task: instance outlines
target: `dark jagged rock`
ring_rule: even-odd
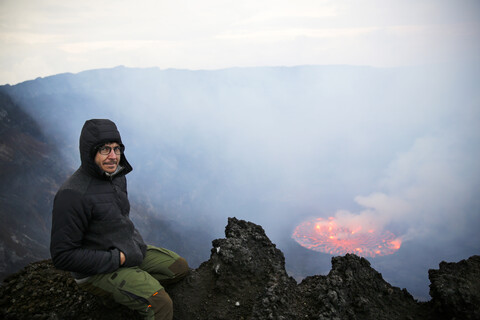
[[[137,313],[111,301],[105,301],[80,289],[72,277],[68,272],[55,269],[50,259],[30,264],[21,271],[6,278],[0,290],[0,319],[47,319],[51,320],[70,319],[88,320],[93,319],[106,319],[110,320],[127,319],[141,319]]]
[[[314,276],[305,278],[299,286],[299,291],[304,298],[304,315],[311,319],[413,319],[420,318],[424,311],[422,307],[405,289],[401,290],[388,284],[376,270],[372,269],[369,262],[365,259],[352,254],[348,254],[344,256],[332,258],[332,269],[327,276]]]
[[[210,259],[191,272],[182,282],[167,288],[174,302],[174,320],[249,319],[277,319],[281,320],[312,319],[479,319],[478,309],[480,292],[480,258],[476,256],[458,263],[440,263],[440,270],[430,270],[432,302],[424,303],[417,302],[407,291],[389,285],[366,259],[351,254],[332,258],[332,269],[327,276],[320,275],[308,277],[298,285],[285,271],[285,260],[283,254],[267,237],[262,227],[246,221],[229,218],[225,233],[227,238],[213,240]],[[46,260],[31,264],[21,271],[8,277],[0,289],[0,318],[11,319],[108,319],[140,319],[137,314],[111,301],[105,301],[79,289],[69,273],[55,269],[50,261]]]
[[[428,271],[431,283],[430,288],[430,293],[435,314],[438,319],[480,319],[480,256],[473,256],[468,259],[455,263],[441,262],[438,270],[432,269]]]
[[[225,233],[227,238],[214,240],[210,259],[193,272],[184,282],[178,285],[170,291],[175,307],[174,314],[177,319],[296,319],[296,282],[286,274],[284,254],[273,245],[261,227],[250,222],[229,218]]]

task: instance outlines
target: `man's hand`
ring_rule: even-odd
[[[124,253],[120,251],[120,266],[122,266],[125,262],[126,259]]]

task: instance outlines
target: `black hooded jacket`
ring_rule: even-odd
[[[93,119],[85,122],[80,137],[80,144],[81,166],[61,187],[55,197],[53,208],[50,251],[55,267],[72,272],[74,277],[78,279],[97,274],[113,272],[120,267],[120,250],[125,254],[126,260],[123,266],[128,267],[137,266],[143,261],[146,251],[146,245],[129,217],[130,206],[127,195],[127,187],[125,175],[133,170],[123,153],[119,165],[122,169],[113,176],[106,175],[95,162],[96,147],[109,142],[115,142],[122,144],[121,138],[116,126],[112,121],[104,119]]]

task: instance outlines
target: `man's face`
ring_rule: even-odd
[[[117,155],[114,151],[115,146],[116,147],[120,147],[118,143],[108,143],[103,146],[106,146],[111,147],[111,152],[105,155],[101,154],[98,150],[95,157],[95,163],[104,171],[108,173],[114,173],[116,170],[118,166],[120,161],[121,155]]]

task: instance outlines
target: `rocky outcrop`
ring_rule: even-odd
[[[436,318],[441,319],[480,319],[480,256],[473,256],[468,259],[455,263],[440,262],[439,270],[429,270],[429,278],[431,282],[430,290]]]
[[[285,270],[284,254],[273,245],[261,227],[250,222],[229,218],[225,233],[227,238],[214,240],[210,259],[204,263],[184,281],[169,291],[174,299],[174,314],[176,319],[297,319],[298,313],[298,301],[296,293],[296,283],[294,279],[289,277]]]
[[[299,285],[286,273],[284,256],[267,237],[262,227],[246,221],[229,218],[224,239],[217,239],[212,242],[211,256],[180,283],[167,288],[174,302],[174,316],[176,320],[205,319],[419,319],[479,319],[478,309],[480,292],[480,257],[476,256],[458,263],[440,263],[440,270],[430,270],[432,302],[424,303],[417,302],[407,291],[389,285],[366,259],[351,254],[332,258],[332,268],[328,275],[307,277]],[[111,301],[105,301],[80,290],[67,272],[56,270],[50,261],[46,260],[31,264],[21,271],[8,277],[0,289],[0,318],[15,319],[140,319],[135,313]]]
[[[304,307],[303,314],[308,316],[308,319],[420,319],[425,315],[425,305],[417,302],[405,289],[401,290],[388,284],[376,270],[372,269],[369,262],[365,259],[352,254],[348,254],[344,256],[332,258],[332,269],[327,276],[319,276],[307,277],[299,286],[298,291],[304,298]]]
[[[6,278],[0,290],[0,319],[47,319],[51,320],[68,319],[77,319],[81,320],[96,319],[116,320],[121,319],[142,319],[136,313],[118,304],[100,299],[80,289],[69,273],[55,269],[50,260],[45,260],[30,264],[21,271]]]

